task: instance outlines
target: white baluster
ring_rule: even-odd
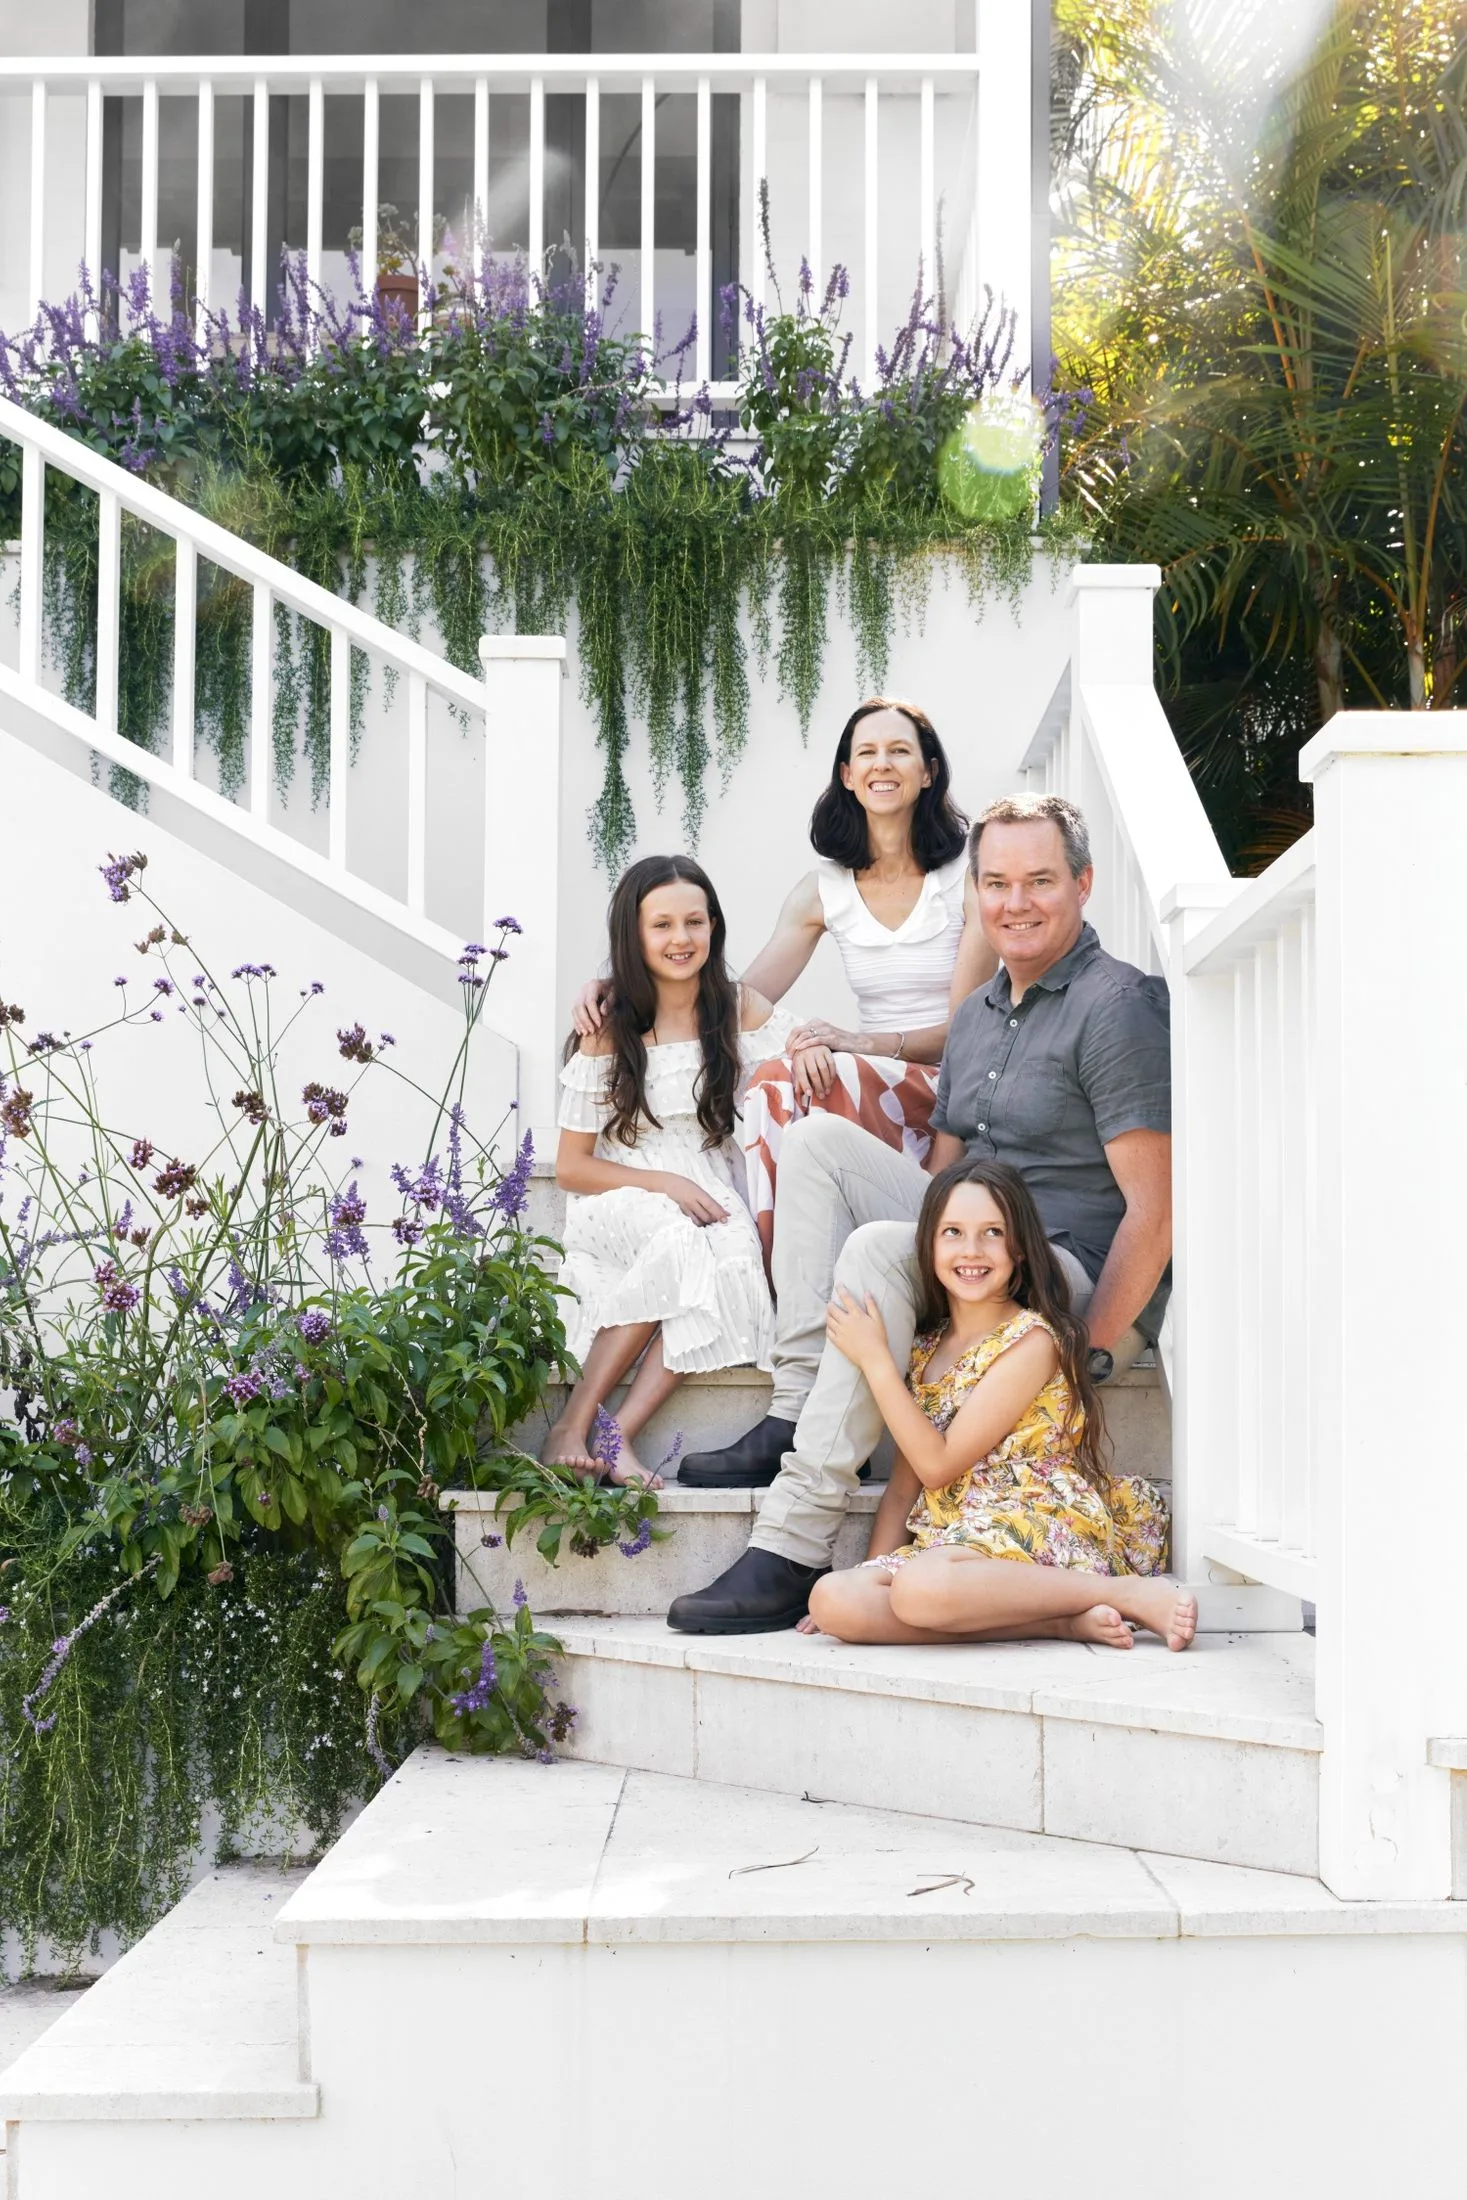
[[[196,340],[202,344],[207,338],[214,221],[215,99],[213,82],[206,79],[200,83],[198,98],[195,304]]]
[[[363,125],[363,202],[361,268],[361,286],[369,306],[375,295],[379,255],[378,212],[380,197],[380,90],[378,79],[367,79],[364,89]]]
[[[1319,1007],[1316,985],[1316,900],[1312,895],[1303,910],[1300,928],[1300,962],[1301,1026],[1304,1040],[1300,1077],[1304,1240],[1304,1296],[1308,1308],[1304,1359],[1301,1371],[1304,1384],[1304,1451],[1305,1469],[1300,1537],[1304,1550],[1317,1555],[1319,1548],[1317,1487],[1319,1470],[1316,1369],[1319,1361],[1318,1312],[1311,1291],[1319,1223],[1319,1197],[1316,1076],[1319,1035]]]
[[[328,837],[328,861],[347,869],[347,804],[350,757],[351,670],[352,651],[350,637],[342,627],[331,628],[329,695]]]
[[[747,280],[747,287],[757,307],[765,301],[767,277],[761,203],[762,188],[767,179],[767,79],[759,77],[754,80],[752,95],[749,242],[750,259]]]
[[[40,451],[28,443],[22,449],[22,512],[21,531],[19,668],[22,678],[34,683],[40,680],[43,625],[43,586],[45,463]]]
[[[1283,1546],[1308,1553],[1308,1334],[1310,1314],[1307,1256],[1308,1192],[1304,1083],[1305,1057],[1310,1044],[1303,987],[1303,922],[1299,916],[1284,923],[1279,944],[1279,975],[1275,1042],[1280,1066],[1277,1100],[1280,1142],[1280,1199],[1278,1229],[1280,1295],[1278,1428],[1280,1495],[1279,1535]]]
[[[823,80],[813,76],[809,82],[808,157],[808,214],[809,260],[816,301],[822,296],[824,279],[823,234]]]
[[[543,77],[532,78],[530,90],[528,258],[532,277],[543,280],[545,247],[544,229],[545,147],[545,90]]]
[[[1284,1200],[1280,1026],[1279,944],[1276,936],[1261,942],[1254,954],[1254,990],[1257,1043],[1254,1103],[1253,1197],[1257,1219],[1253,1227],[1255,1290],[1252,1317],[1259,1343],[1256,1394],[1257,1431],[1253,1450],[1258,1468],[1256,1530],[1264,1538],[1277,1539],[1281,1533],[1284,1327],[1291,1314],[1283,1299],[1280,1219]],[[1250,1204],[1246,1177],[1239,1183],[1240,1211]]]
[[[656,100],[654,79],[648,77],[642,83],[640,151],[640,257],[641,261],[640,304],[641,332],[647,344],[649,367],[655,352],[655,160]]]
[[[264,78],[256,79],[253,90],[251,220],[251,269],[250,300],[253,311],[262,316],[267,314],[270,291],[270,275],[267,267],[270,128],[268,85]]]
[[[308,88],[307,217],[306,269],[312,309],[318,304],[318,293],[322,280],[324,181],[324,91],[322,79],[313,77]]]
[[[197,555],[193,541],[180,537],[175,539],[174,631],[173,638],[173,680],[171,704],[173,766],[186,777],[192,777],[195,736],[195,697],[197,609]]]
[[[1237,1397],[1235,1509],[1230,1523],[1251,1534],[1258,1521],[1259,1337],[1257,1310],[1257,1215],[1251,1199],[1244,1199],[1243,1188],[1253,1183],[1257,1133],[1258,1043],[1255,975],[1251,959],[1244,956],[1233,972],[1234,1042],[1230,1114],[1233,1130],[1233,1155],[1229,1173],[1234,1193],[1230,1225],[1234,1248],[1231,1264],[1237,1284],[1232,1331],[1235,1341],[1235,1378]]]
[[[45,295],[44,259],[45,251],[47,85],[39,79],[32,88],[30,155],[29,270],[30,303],[33,315],[38,318]]]
[[[261,821],[268,821],[273,750],[273,635],[272,594],[268,583],[255,582],[252,591],[251,674],[251,702],[248,757],[249,809],[252,816]]]
[[[875,385],[878,376],[877,353],[880,342],[878,285],[879,261],[879,89],[876,77],[867,77],[864,88],[864,289],[863,311],[866,354],[866,380],[868,393]]]
[[[696,102],[695,263],[695,376],[700,388],[711,378],[711,336],[713,320],[711,242],[711,89],[708,77],[698,78]]]
[[[434,86],[431,79],[424,78],[420,84],[419,99],[418,254],[420,269],[420,306],[426,311],[427,294],[432,282],[434,254],[435,136]]]
[[[599,234],[600,171],[601,163],[600,136],[600,100],[598,79],[589,78],[586,85],[585,104],[585,198],[585,302],[588,311],[594,311],[598,302],[599,280],[596,269],[600,251]]]
[[[516,1033],[519,1049],[518,1133],[532,1131],[540,1152],[553,1151],[559,1049],[564,1015],[558,951],[560,837],[553,825],[561,816],[561,715],[565,644],[561,637],[494,636],[480,639],[486,693],[483,924],[480,939],[495,945],[497,919],[514,916],[523,930],[508,940],[509,960],[497,966],[489,1012],[491,1020]],[[553,822],[549,831],[532,835],[521,828],[502,797],[506,785],[516,788],[516,812]]]
[[[481,261],[488,254],[490,243],[488,228],[489,197],[490,113],[488,79],[481,77],[474,82],[474,142],[473,165],[474,220],[475,224],[474,263],[476,275]]]
[[[95,720],[100,732],[119,733],[120,643],[120,543],[121,509],[116,490],[107,489],[98,493],[97,615],[95,673]]]
[[[412,914],[423,915],[425,908],[427,804],[427,727],[428,687],[423,675],[414,671],[408,675],[407,817],[407,905]]]
[[[168,301],[158,277],[159,123],[158,87],[156,80],[151,79],[144,83],[142,99],[141,209],[140,264],[145,269],[155,312],[166,318]]]
[[[923,285],[926,295],[936,298],[938,290],[936,238],[935,149],[935,100],[933,79],[924,76],[921,83],[920,104],[920,248]]]
[[[103,161],[103,96],[100,82],[93,78],[87,84],[84,198],[84,259],[88,274],[100,301],[102,241]],[[99,332],[97,315],[88,314],[88,334],[94,342]]]

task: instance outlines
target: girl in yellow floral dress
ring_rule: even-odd
[[[894,1361],[874,1300],[861,1307],[840,1292],[828,1311],[827,1336],[863,1373],[891,1430],[898,1454],[864,1566],[826,1576],[815,1585],[809,1610],[815,1627],[847,1641],[931,1643],[1057,1637],[1129,1649],[1134,1626],[1147,1627],[1180,1651],[1196,1634],[1196,1599],[1160,1573],[1167,1533],[1165,1502],[1152,1484],[1107,1473],[1100,1403],[1087,1369],[1084,1328],[1070,1310],[1067,1284],[1022,1177],[1000,1163],[967,1159],[938,1175],[927,1192],[917,1227],[918,1331],[906,1380]]]

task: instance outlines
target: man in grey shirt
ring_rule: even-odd
[[[985,934],[1002,961],[997,976],[958,1007],[943,1058],[927,1170],[934,1174],[968,1153],[1009,1162],[1024,1174],[1087,1324],[1095,1376],[1102,1381],[1154,1340],[1165,1302],[1170,1251],[1170,1064],[1166,984],[1106,954],[1083,917],[1093,878],[1085,820],[1062,796],[1005,797],[981,814],[969,846]],[[825,1340],[825,1311],[835,1286],[878,1302],[898,1365],[909,1356],[915,1325],[914,1224],[930,1175],[853,1123],[815,1111],[785,1133],[773,1255],[778,1318],[771,1414],[732,1447],[686,1459],[678,1479],[697,1487],[770,1486],[748,1551],[710,1587],[675,1600],[668,1625],[692,1633],[760,1632],[796,1624],[814,1582],[826,1570],[849,1495],[883,1428],[861,1373]]]

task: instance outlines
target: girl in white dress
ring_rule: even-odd
[[[752,1062],[783,1043],[790,1019],[772,1022],[769,1001],[731,978],[725,966],[725,923],[715,890],[701,867],[686,857],[647,857],[630,867],[615,888],[609,915],[611,975],[599,1031],[571,1039],[562,1073],[556,1180],[569,1193],[562,1281],[575,1295],[566,1310],[567,1342],[584,1370],[541,1453],[544,1460],[620,1481],[661,1482],[634,1454],[633,1439],[686,1373],[736,1365],[769,1366],[773,1313],[755,1224],[743,1197],[744,1165],[737,1134],[739,1101]],[[592,1445],[599,1409],[635,1363],[636,1372],[615,1420],[616,1440]]]

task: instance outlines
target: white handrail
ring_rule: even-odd
[[[340,626],[352,642],[405,672],[417,672],[461,707],[481,712],[485,704],[481,683],[418,643],[391,630],[366,613],[202,515],[10,401],[0,397],[0,436],[36,453],[49,465],[100,494],[114,495],[120,508],[172,539],[188,538],[197,554],[253,586],[263,586],[298,614],[327,629]]]
[[[885,88],[918,92],[925,77],[949,84],[969,84],[979,75],[979,57],[970,53],[740,53],[735,55],[672,53],[549,54],[520,52],[510,54],[97,56],[0,57],[0,92],[10,83],[30,85],[38,76],[51,83],[99,83],[104,93],[134,91],[155,80],[161,92],[206,78],[244,88],[263,80],[271,92],[305,90],[318,78],[327,92],[356,89],[363,78],[374,78],[383,90],[416,91],[423,79],[472,87],[479,78],[491,78],[495,91],[526,91],[537,77],[558,88],[583,88],[587,78],[599,79],[602,89],[636,90],[647,75],[692,87],[705,76],[715,89],[745,89],[756,76],[800,82],[819,74],[828,86],[857,91],[868,74],[878,74]]]

